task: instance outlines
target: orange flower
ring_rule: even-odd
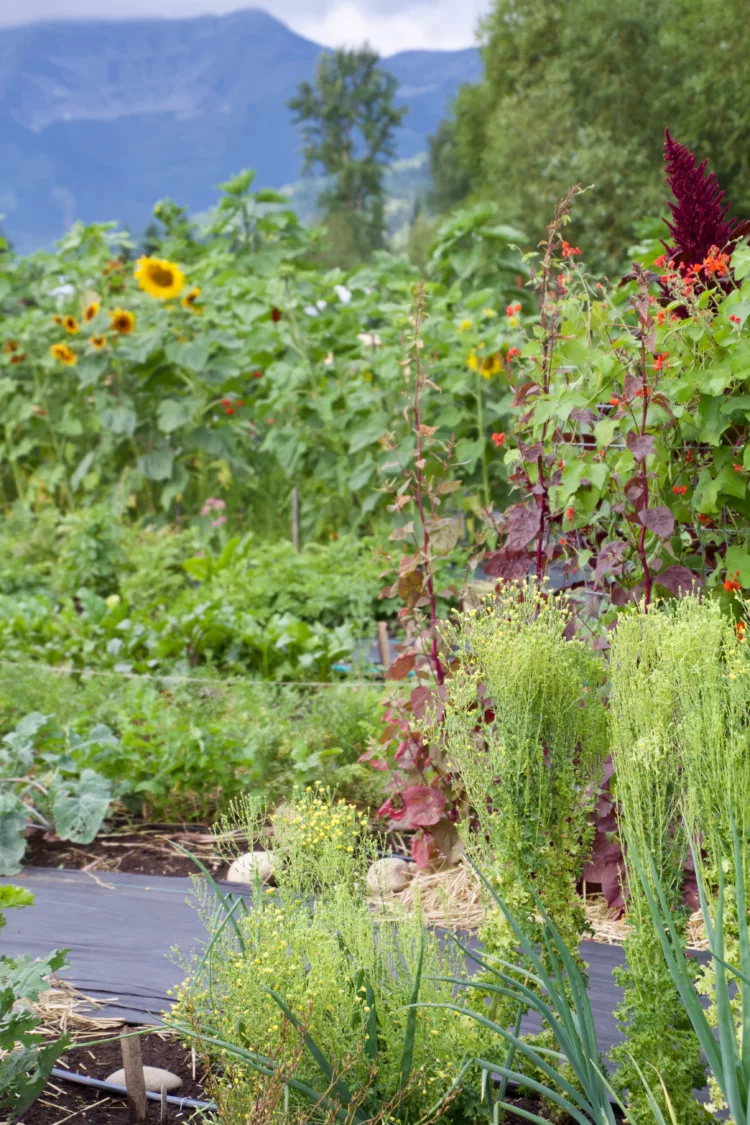
[[[687,491],[687,485],[679,485],[675,484],[672,490],[673,494],[680,495],[685,495]]]
[[[83,318],[86,323],[90,323],[97,315],[101,307],[99,301],[93,301],[88,305],[84,311]]]
[[[735,574],[734,578],[727,578],[723,584],[725,590],[729,592],[735,592],[741,589],[741,583],[739,580],[739,570]]]
[[[496,448],[500,447],[505,443],[506,439],[506,435],[503,431],[502,433],[494,432],[491,437],[491,439]]]
[[[653,366],[654,370],[658,371],[662,369],[665,363],[669,357],[669,353],[662,353],[655,356]]]
[[[575,518],[575,510],[573,506],[566,508],[565,516],[566,520],[571,521]]]
[[[16,365],[24,362],[27,358],[26,353],[19,353],[12,356],[10,361],[12,365]]]
[[[747,628],[747,623],[744,621],[739,621],[736,626],[736,631],[737,637],[739,641],[743,641],[745,639],[745,635]]]
[[[19,343],[14,340],[7,340],[4,346],[4,351],[7,353],[11,353],[17,351],[19,347]]]

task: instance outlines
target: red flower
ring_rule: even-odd
[[[491,439],[494,444],[497,448],[501,447],[506,441],[506,433],[498,433],[496,432],[492,434]]]
[[[508,362],[512,361],[516,357],[520,355],[520,349],[516,347],[512,347],[508,350],[507,357]]]
[[[648,398],[651,393],[651,388],[646,387],[639,389],[636,393],[636,397],[643,398]]]
[[[741,318],[733,314],[729,316],[730,322],[737,325],[741,325]]]
[[[741,583],[739,580],[739,570],[735,574],[734,578],[728,578],[723,582],[724,589],[728,592],[735,592],[741,589]]]
[[[664,268],[666,265],[666,253],[664,253],[655,259],[654,266],[657,268]]]
[[[238,408],[243,406],[244,405],[244,401],[240,399],[238,399],[235,404]]]
[[[567,241],[562,241],[562,254],[563,258],[580,255],[582,251],[577,247],[571,247]]]
[[[609,401],[611,405],[615,407],[619,407],[624,401],[617,396],[613,396]]]
[[[225,414],[229,416],[233,415],[235,414],[235,410],[234,406],[230,405],[225,408]]]
[[[673,494],[680,495],[685,495],[687,491],[687,485],[674,485],[672,490]]]
[[[744,639],[747,627],[747,623],[744,621],[739,621],[736,626],[736,632],[738,640],[742,641]]]
[[[228,398],[225,398],[221,400],[221,404],[223,407],[227,407],[232,405],[232,400]]]
[[[663,353],[656,355],[653,365],[655,371],[661,370],[663,367],[665,362],[669,357],[669,353]]]
[[[663,309],[657,312],[657,321],[658,325],[662,325],[664,322],[666,314]]]
[[[13,366],[21,363],[27,359],[26,353],[19,353],[12,356],[10,362]]]
[[[565,513],[565,517],[568,521],[572,521],[575,516],[575,510],[573,506],[568,507]]]
[[[734,472],[742,472],[743,470],[743,466],[738,463],[734,463],[733,468]]]
[[[699,521],[705,526],[709,526],[712,522],[711,517],[705,514],[699,514]]]
[[[274,306],[271,310],[271,318],[274,323],[278,323],[282,318],[283,314],[282,314],[281,310]]]
[[[253,372],[253,378],[259,379],[263,377],[263,372],[260,370],[256,370],[257,371]]]

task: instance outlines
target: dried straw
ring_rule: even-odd
[[[484,915],[480,882],[474,871],[463,863],[435,871],[417,871],[404,890],[396,892],[384,892],[372,900],[376,906],[393,912],[400,909],[411,913],[418,901],[426,924],[473,930],[480,928]],[[581,936],[603,944],[618,945],[624,942],[631,930],[626,918],[619,911],[610,909],[602,895],[584,895],[583,902],[589,931]],[[690,917],[687,929],[688,945],[699,950],[708,948],[700,910]]]

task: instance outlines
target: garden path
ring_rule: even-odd
[[[196,908],[198,901],[191,879],[106,872],[96,873],[31,867],[19,875],[2,881],[25,886],[36,896],[33,907],[6,912],[7,925],[0,934],[0,955],[42,957],[55,948],[69,948],[70,968],[63,973],[78,989],[103,1005],[97,1015],[118,1017],[133,1023],[157,1022],[160,1013],[169,1006],[168,991],[181,983],[183,975],[172,951],[177,945],[186,955],[206,941],[206,931]],[[603,1052],[621,1039],[611,1013],[622,996],[612,977],[613,969],[624,962],[621,948],[592,942],[582,942],[582,953],[589,966],[591,1004]],[[238,892],[237,885],[222,884],[222,890]],[[465,934],[469,946],[477,939]]]

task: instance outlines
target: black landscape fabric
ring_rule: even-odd
[[[207,934],[196,907],[198,903],[192,879],[104,872],[93,873],[39,868],[25,870],[22,874],[1,881],[25,886],[36,896],[33,907],[6,912],[7,927],[0,934],[0,954],[42,957],[55,948],[68,948],[70,968],[62,974],[84,993],[103,1005],[97,1015],[119,1017],[130,1023],[158,1022],[161,1013],[170,1007],[168,991],[181,983],[183,975],[174,952],[176,946],[184,957],[205,945]],[[591,1002],[601,1048],[605,1052],[622,1039],[612,1014],[623,994],[613,981],[613,969],[625,961],[620,947],[584,941],[580,948],[589,968]],[[235,885],[221,884],[222,892],[242,891]],[[465,944],[473,945],[477,939],[464,933]]]

